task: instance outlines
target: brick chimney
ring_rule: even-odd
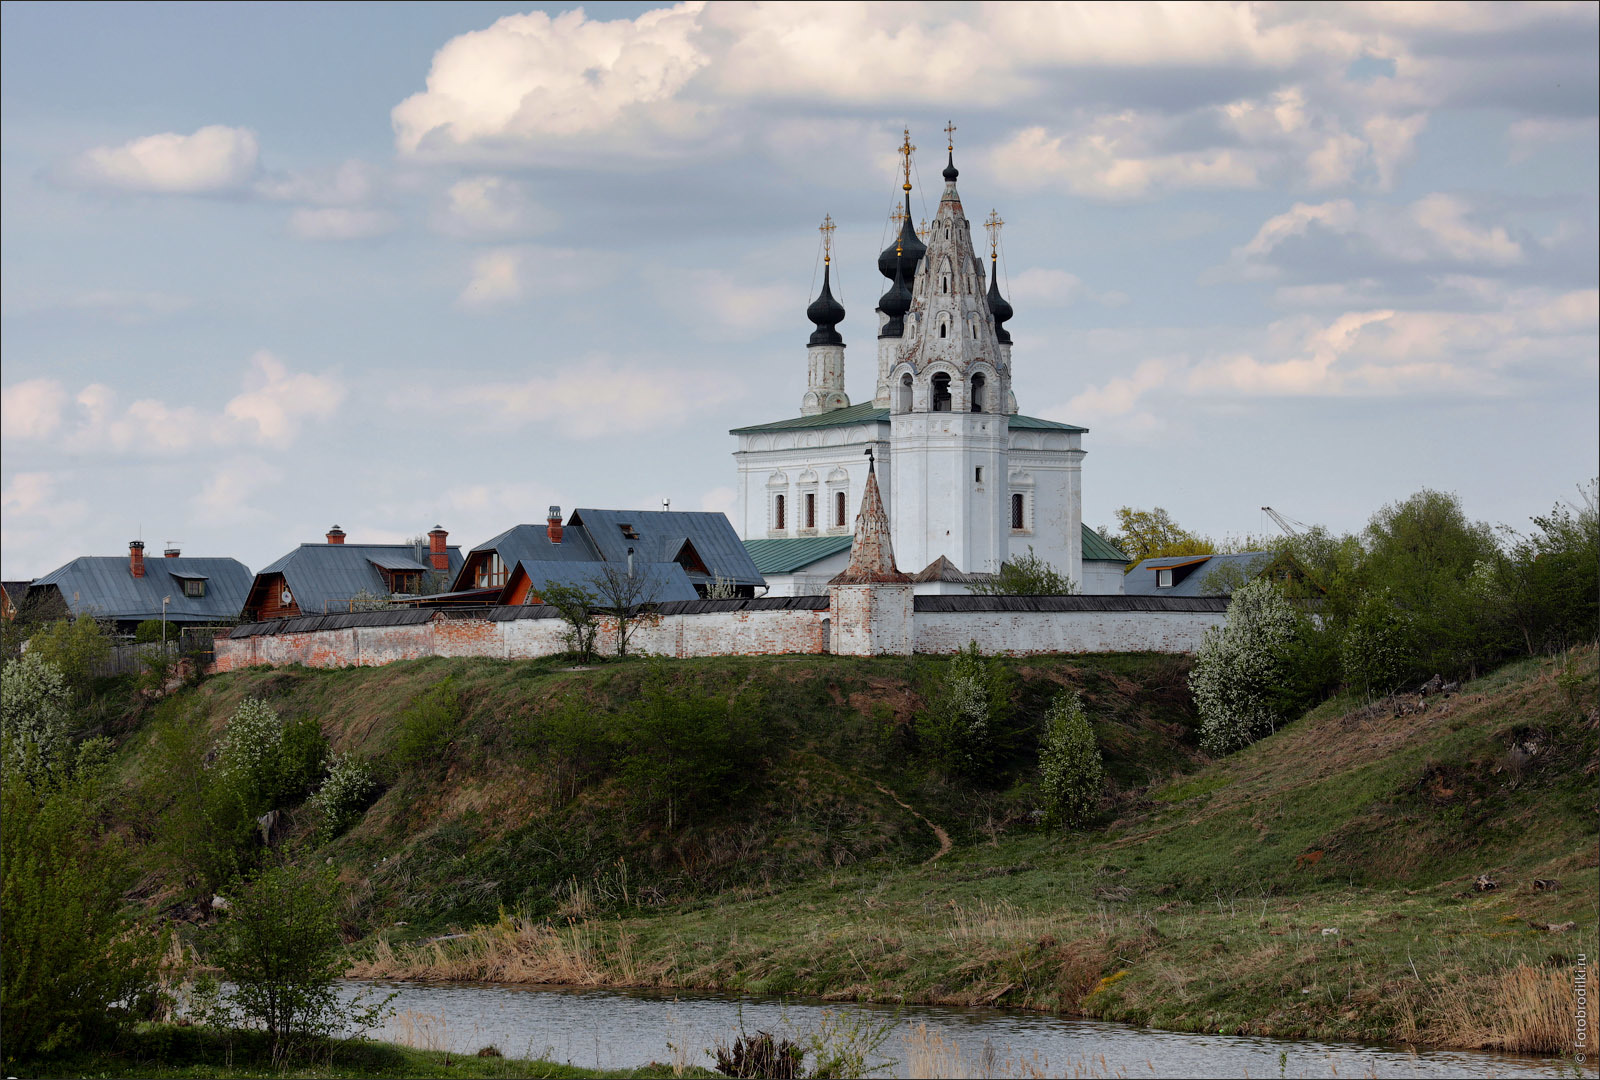
[[[346,533],[336,524],[326,533],[326,540],[328,544],[333,545],[337,544],[342,546]]]
[[[430,545],[430,559],[433,569],[446,572],[449,568],[449,558],[446,542],[448,533],[438,524],[428,534]]]
[[[145,577],[144,560],[144,543],[138,540],[130,542],[130,572],[132,577],[141,578]]]
[[[553,544],[561,544],[563,536],[563,531],[561,508],[556,505],[551,505],[547,513],[547,534],[549,541]]]
[[[163,552],[163,556],[166,558],[176,558],[180,557],[180,549],[176,547],[167,547]]]

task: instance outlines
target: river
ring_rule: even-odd
[[[585,1067],[630,1068],[652,1061],[712,1065],[708,1049],[731,1041],[741,1029],[803,1039],[826,1025],[886,1031],[873,1059],[873,1076],[1128,1077],[1513,1077],[1570,1075],[1572,1067],[1559,1060],[1459,1051],[1410,1052],[1400,1049],[1309,1041],[1175,1033],[1102,1022],[991,1008],[859,1005],[715,995],[472,984],[431,984],[351,981],[344,984],[344,994],[393,995],[394,1016],[376,1038],[469,1055],[491,1044],[508,1057],[543,1058]]]

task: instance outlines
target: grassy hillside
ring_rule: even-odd
[[[644,735],[609,729],[605,719],[646,693],[650,669],[641,662],[575,672],[544,663],[435,660],[353,671],[257,670],[216,678],[171,699],[124,746],[129,779],[150,791],[143,828],[158,834],[165,809],[152,765],[164,731],[218,729],[239,699],[264,695],[286,715],[317,715],[337,747],[390,763],[386,789],[355,829],[315,853],[344,867],[356,973],[730,989],[880,1000],[987,1003],[1069,1011],[1178,1028],[1560,1051],[1575,955],[1596,952],[1596,674],[1593,648],[1566,659],[1519,662],[1424,710],[1335,700],[1242,753],[1211,763],[1198,752],[1181,660],[1148,656],[1063,657],[1009,662],[1014,706],[988,786],[945,785],[919,765],[911,719],[935,686],[940,660],[692,660],[669,665],[665,678],[722,701],[743,701],[753,725],[737,729],[741,768],[706,797],[665,814],[618,762]],[[1044,832],[1031,821],[1038,718],[1062,685],[1081,688],[1105,756],[1109,781],[1102,824],[1077,835]],[[444,685],[448,722],[418,718],[417,700]],[[177,901],[182,885],[153,864],[150,896]],[[466,935],[428,942],[449,928]],[[1499,887],[1476,891],[1484,873]]]

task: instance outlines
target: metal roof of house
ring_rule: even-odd
[[[86,615],[128,621],[162,617],[163,597],[171,597],[165,611],[170,622],[204,622],[237,617],[252,583],[249,568],[234,558],[144,558],[145,575],[138,579],[131,574],[129,556],[81,556],[31,583],[29,596],[52,588],[58,591],[72,616]],[[205,578],[205,596],[193,597],[183,595],[182,579]]]
[[[517,525],[470,549],[468,557],[487,551],[497,552],[508,569],[518,562],[547,562],[562,561],[591,562],[599,559],[599,553],[590,542],[583,529],[564,529],[561,544],[552,543],[549,538],[547,523]],[[458,580],[454,585],[458,588],[466,587]]]
[[[1131,560],[1122,550],[1086,525],[1081,527],[1082,539],[1082,558],[1086,561],[1103,561],[1116,562],[1124,565]]]
[[[409,550],[403,554],[382,552],[369,556],[369,560],[381,569],[393,571],[402,571],[425,572],[431,569],[430,565],[418,561],[414,556],[414,551]]]
[[[621,569],[625,567],[625,556],[622,564],[611,564],[598,560],[586,562],[566,561],[542,561],[520,562],[516,565],[528,575],[532,592],[536,594],[547,583],[585,588],[604,599],[598,584],[607,569]],[[644,562],[636,557],[633,572],[645,580],[637,602],[658,603],[698,599],[698,595],[684,568],[675,562]]]
[[[876,407],[869,402],[814,415],[797,417],[773,422],[730,429],[731,434],[753,433],[767,431],[822,428],[872,422],[889,423],[890,412],[888,408]],[[1069,424],[1016,414],[1009,417],[1010,430],[1054,430],[1086,432],[1090,429]]]
[[[431,569],[426,565],[415,561],[415,548],[410,544],[350,544],[304,543],[259,571],[250,592],[269,575],[282,574],[300,611],[306,616],[336,613],[355,595],[364,592],[387,596],[391,590],[378,567],[385,562],[401,562],[398,568],[410,571]],[[447,572],[453,576],[463,564],[459,546],[452,545],[447,548],[449,567]],[[235,615],[244,605],[247,597],[241,597]]]
[[[795,572],[811,564],[849,549],[854,539],[850,534],[810,537],[745,539],[744,545],[755,565],[762,574],[779,574]]]
[[[740,585],[760,586],[766,582],[725,514],[719,512],[577,509],[570,516],[567,528],[580,527],[605,562],[626,562],[628,547],[634,547],[636,560],[665,563],[673,560],[687,538],[706,567],[707,574],[688,571],[689,580],[703,584],[718,576]],[[626,536],[623,526],[628,526],[636,536]]]
[[[1145,559],[1126,574],[1123,582],[1125,595],[1191,597],[1215,595],[1204,591],[1206,579],[1215,571],[1225,566],[1235,566],[1246,575],[1250,576],[1262,569],[1273,559],[1274,553],[1269,550],[1228,554],[1171,556]],[[1156,569],[1173,569],[1191,565],[1195,568],[1171,587],[1158,587]]]

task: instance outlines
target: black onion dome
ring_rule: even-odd
[[[948,182],[954,182],[958,179],[959,172],[953,163],[953,150],[948,153],[947,164],[942,174],[944,179]]]
[[[845,309],[832,295],[830,285],[830,267],[825,264],[824,280],[821,293],[806,309],[806,317],[816,325],[816,329],[810,336],[808,345],[843,345],[843,340],[836,327],[845,317]]]
[[[1003,324],[1014,316],[1013,308],[1001,295],[998,288],[998,273],[991,273],[990,284],[987,296],[987,302],[995,323],[996,335],[1000,343],[1010,344],[1013,340]]]
[[[878,266],[881,274],[887,279],[893,280],[898,270],[908,282],[914,279],[918,264],[926,252],[926,246],[918,237],[910,215],[909,192],[906,196],[906,213],[899,236],[879,255]]]
[[[904,276],[897,270],[892,287],[880,298],[878,309],[889,317],[880,332],[880,338],[896,338],[904,335],[904,318],[912,306],[913,294],[905,282]]]

